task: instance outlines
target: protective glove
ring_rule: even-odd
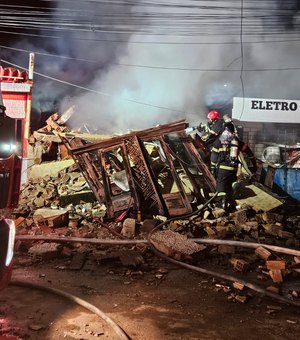
[[[196,128],[194,127],[189,127],[185,129],[186,134],[190,135],[191,134],[195,131]]]
[[[206,125],[202,123],[200,123],[197,128],[199,128],[197,129],[201,132],[206,130]]]

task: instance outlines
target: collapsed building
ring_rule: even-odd
[[[33,138],[33,153],[43,145],[48,147],[54,143],[59,144],[58,152],[61,159],[73,159],[75,165],[80,172],[94,198],[101,204],[105,204],[107,220],[112,220],[130,215],[140,221],[146,218],[158,215],[169,217],[182,216],[193,212],[210,198],[215,191],[215,179],[210,170],[205,157],[207,151],[205,145],[198,141],[196,145],[192,138],[186,134],[187,123],[183,121],[171,123],[140,131],[135,131],[119,136],[106,136],[70,132],[65,123],[74,111],[72,107],[61,116],[55,114],[49,117],[45,127],[35,132]],[[283,202],[265,186],[258,182],[263,169],[261,161],[256,177],[256,183],[249,183],[249,175],[247,171],[247,164],[244,160],[239,176],[242,181],[236,198],[240,200],[246,199],[259,210],[269,211]],[[44,167],[43,176],[55,165],[53,161],[49,166]],[[245,195],[245,190],[240,189],[247,184],[251,194]],[[273,199],[273,204],[268,206],[266,197]],[[35,163],[40,163],[43,156],[39,155]],[[78,201],[79,195],[71,198]],[[261,207],[258,202],[265,202]],[[87,197],[84,191],[82,198]],[[40,205],[45,204],[40,200]]]
[[[192,141],[185,133],[185,128],[189,125],[185,122],[181,121],[127,134],[91,142],[73,134],[67,129],[64,123],[64,119],[60,119],[56,114],[47,119],[47,127],[37,132],[45,137],[45,133],[50,131],[59,136],[62,145],[72,157],[86,180],[96,199],[106,205],[108,219],[113,219],[123,212],[130,211],[138,219],[158,214],[170,217],[184,215],[193,212],[199,204],[203,204],[207,199],[209,194],[215,190],[215,180]]]
[[[31,142],[33,151],[48,152],[51,143],[57,143],[60,160],[41,162],[41,154],[35,153],[36,163],[30,169],[27,182],[23,184],[15,221],[18,229],[17,250],[25,249],[31,263],[63,256],[71,258],[69,267],[80,271],[88,259],[96,263],[109,259],[119,259],[123,265],[135,268],[144,263],[147,249],[164,254],[169,259],[201,265],[230,264],[235,272],[245,275],[257,271],[257,280],[265,289],[254,286],[240,277],[229,277],[238,290],[248,287],[285,302],[298,304],[299,291],[294,287],[288,291],[289,296],[281,297],[285,283],[299,276],[299,239],[300,231],[299,216],[290,216],[279,211],[285,202],[258,181],[250,183],[246,173],[239,172],[240,184],[236,199],[240,209],[228,216],[224,216],[224,211],[207,205],[215,190],[215,181],[204,159],[205,146],[195,145],[185,131],[188,125],[184,120],[118,136],[98,136],[69,131],[65,124],[70,112],[61,115],[55,114],[48,118],[46,126],[33,134]],[[89,243],[99,245],[108,241],[121,246],[102,252],[86,247]],[[234,301],[245,302],[249,297],[246,292],[231,294]],[[222,274],[193,266],[194,270],[224,278]],[[240,251],[245,245],[255,249],[255,254],[251,251]],[[128,251],[125,244],[135,244],[134,250]],[[68,244],[74,242],[81,244],[80,248],[74,248]],[[280,250],[287,256],[274,255]],[[257,174],[258,179],[263,168],[261,166]],[[40,243],[32,246],[33,241]],[[66,246],[60,247],[62,241]]]

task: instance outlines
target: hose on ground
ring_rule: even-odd
[[[140,243],[147,243],[147,240],[136,240],[130,239],[132,240],[126,239],[127,240],[111,239],[103,239],[89,238],[67,237],[52,236],[40,235],[16,235],[15,240],[18,241],[18,240],[23,241],[41,241],[69,243],[85,243],[94,244],[101,245],[99,244],[118,245],[134,245]]]
[[[83,243],[98,244],[121,245],[133,245],[143,243],[147,243],[152,251],[160,257],[179,266],[192,270],[233,282],[237,281],[241,283],[245,286],[263,295],[267,296],[284,303],[300,307],[300,302],[292,301],[263,289],[258,286],[230,275],[220,273],[191,265],[171,258],[158,251],[151,242],[151,236],[166,224],[174,220],[178,220],[179,217],[174,217],[161,223],[150,232],[146,240],[121,240],[99,239],[87,238],[65,237],[48,236],[38,235],[33,236],[29,235],[17,235],[16,240],[42,241],[59,242],[70,242]],[[223,244],[241,247],[250,248],[264,247],[265,248],[280,253],[297,256],[300,256],[300,251],[292,249],[264,244],[239,241],[210,239],[201,239],[190,239],[195,242],[200,243],[218,245]],[[207,202],[194,212],[181,217],[180,218],[185,219],[195,215],[199,215],[202,210],[212,202],[217,195],[216,192]]]
[[[246,287],[255,291],[263,295],[270,297],[283,303],[292,305],[300,308],[300,302],[294,301],[281,296],[270,292],[256,285],[236,277],[229,275],[220,273],[206,269],[201,267],[197,267],[174,259],[164,254],[155,248],[151,241],[151,236],[165,225],[170,222],[174,220],[174,217],[161,223],[154,228],[149,233],[147,237],[148,244],[151,250],[157,255],[165,260],[187,269],[209,275],[217,277],[228,281],[235,282],[240,282]],[[214,199],[216,195],[214,195],[211,199],[206,202],[199,210],[198,208],[197,215]],[[190,217],[190,214],[187,216]],[[262,246],[261,244],[258,245]]]
[[[44,291],[61,296],[83,307],[88,310],[97,315],[101,318],[111,327],[121,340],[129,340],[129,338],[119,325],[116,323],[102,311],[100,309],[86,301],[78,297],[71,294],[55,288],[49,287],[34,283],[21,280],[12,280],[9,285],[15,286],[41,290]]]
[[[234,246],[248,248],[255,248],[262,247],[273,251],[279,253],[296,256],[300,257],[300,251],[295,249],[293,249],[277,246],[266,244],[250,242],[240,241],[228,240],[210,239],[206,239],[196,238],[191,240],[197,243],[201,243],[217,245],[221,245],[221,244]]]
[[[147,239],[135,239],[128,240],[106,239],[85,238],[69,237],[50,236],[42,235],[16,235],[15,240],[18,241],[45,241],[49,242],[70,243],[83,243],[99,245],[130,245],[134,245],[143,243],[145,244],[149,243]],[[217,245],[230,245],[240,247],[249,248],[253,248],[262,247],[273,251],[279,253],[296,256],[300,257],[300,251],[294,249],[276,246],[260,243],[256,243],[241,241],[226,240],[218,239],[192,238],[191,240],[197,243]]]

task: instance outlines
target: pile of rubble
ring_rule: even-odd
[[[68,162],[67,166],[55,173],[45,174],[43,169],[37,175],[29,177],[26,183],[22,185],[18,207],[15,211],[15,214],[25,216],[32,216],[33,214],[42,215],[46,214],[47,220],[47,213],[52,212],[52,215],[60,215],[62,211],[73,216],[73,219],[81,219],[92,215],[99,217],[105,215],[106,210],[105,206],[96,202],[95,198],[86,181],[74,162]],[[52,162],[44,164],[50,168],[55,167],[55,163],[61,162]],[[44,209],[39,211],[37,212],[38,209]],[[49,208],[48,210],[43,208]]]
[[[229,215],[225,215],[223,210],[208,208],[197,215],[192,216],[187,219],[172,219],[169,223],[164,216],[159,216],[140,222],[132,218],[126,218],[122,221],[104,224],[101,219],[91,216],[90,210],[84,218],[81,213],[80,218],[76,220],[70,211],[41,208],[31,212],[31,217],[19,216],[16,221],[18,235],[41,235],[71,237],[75,237],[83,239],[99,239],[99,245],[95,248],[92,244],[78,242],[75,247],[73,243],[64,242],[63,246],[53,241],[50,245],[41,241],[37,244],[20,240],[16,242],[17,249],[27,252],[29,257],[28,262],[41,261],[61,257],[69,259],[66,268],[79,269],[87,262],[97,263],[104,260],[121,260],[123,265],[135,268],[146,262],[148,248],[146,242],[140,243],[160,222],[165,221],[163,227],[152,234],[151,242],[159,251],[172,258],[185,261],[199,265],[218,267],[222,270],[232,270],[243,279],[249,276],[252,280],[257,281],[272,293],[281,294],[285,283],[300,277],[300,256],[283,255],[261,246],[249,250],[242,247],[228,244],[205,244],[205,240],[238,241],[284,247],[297,250],[300,246],[300,216],[288,216],[274,212],[255,211],[250,207],[244,207]],[[101,239],[124,239],[137,241],[134,247],[129,251],[127,246],[101,245]],[[299,285],[290,289],[288,293],[292,299],[298,299],[300,295],[300,289]],[[234,288],[243,291],[244,285],[237,281]],[[240,302],[245,302],[247,296],[239,293]],[[65,178],[66,171],[60,174],[59,179]],[[199,237],[203,240],[202,245],[198,244]],[[223,289],[232,295],[232,290]]]
[[[185,251],[181,251],[183,256],[178,257],[178,248],[171,233],[182,233],[191,238],[195,238],[189,242],[197,241],[196,237],[201,237],[201,243],[207,243],[203,249],[192,251],[190,259],[198,265],[209,269],[218,267],[221,272],[233,271],[241,281],[249,278],[253,282],[257,282],[267,290],[274,294],[282,294],[286,290],[285,295],[294,300],[298,300],[300,296],[300,287],[299,283],[300,271],[300,249],[300,216],[286,216],[280,213],[255,211],[250,207],[246,207],[226,216],[221,209],[207,210],[199,216],[195,216],[188,221],[183,220],[173,221],[169,224],[164,225],[165,230],[154,233],[152,237],[154,246],[168,256],[177,259],[187,259]],[[249,293],[242,294],[234,294],[231,288],[229,290],[225,284],[223,290],[230,295],[233,300],[237,295],[240,302],[246,302]],[[236,291],[245,291],[245,285],[237,280],[233,286]],[[254,247],[242,247],[247,243]],[[241,241],[237,246],[234,241]],[[162,234],[167,233],[167,238]],[[208,243],[208,239],[213,241]],[[214,244],[213,239],[217,240]],[[164,246],[160,245],[163,241]]]
[[[231,240],[296,249],[300,249],[300,216],[284,215],[281,201],[272,197],[268,203],[267,193],[256,186],[247,187],[251,194],[247,199],[239,198],[240,208],[235,212],[227,216],[223,210],[210,205],[204,210],[185,219],[178,218],[167,221],[165,216],[157,216],[143,221],[132,218],[130,207],[123,211],[117,219],[107,224],[103,223],[103,217],[107,215],[107,207],[97,201],[86,180],[87,174],[82,175],[74,162],[53,171],[56,161],[48,164],[40,164],[38,172],[23,185],[18,209],[15,211],[17,231],[18,236],[33,235],[31,236],[45,235],[50,237],[50,243],[42,241],[26,241],[17,238],[16,249],[28,254],[28,263],[59,258],[66,259],[66,269],[79,270],[88,263],[97,264],[103,260],[120,260],[124,266],[141,268],[149,258],[149,248],[144,238],[162,221],[166,223],[152,234],[151,243],[162,253],[171,258],[199,265],[212,266],[220,266],[220,270],[232,270],[239,275],[248,276],[263,283],[266,288],[274,293],[280,294],[285,282],[293,278],[299,278],[300,270],[300,255],[280,255],[263,246],[257,246],[254,250],[224,243],[214,244],[204,241],[214,239],[222,241]],[[101,240],[132,240],[130,252],[127,245],[101,244]],[[300,287],[288,291],[292,299],[298,299],[300,292]],[[245,285],[237,281],[233,288],[243,291]],[[234,294],[234,300],[245,302],[242,294]],[[66,238],[62,245],[56,240],[57,236]],[[77,238],[86,242],[77,240],[77,243],[68,242],[68,238]],[[96,246],[88,243],[91,239],[100,241]],[[194,238],[201,238],[203,244],[198,240]],[[51,243],[51,236],[55,239]]]

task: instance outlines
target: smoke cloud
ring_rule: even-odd
[[[232,99],[237,96],[288,99],[297,99],[300,91],[299,70],[275,71],[281,68],[299,67],[300,44],[291,41],[299,31],[298,0],[282,2],[257,1],[244,0],[243,21],[239,15],[233,16],[228,8],[235,8],[235,15],[239,12],[237,1],[218,1],[214,10],[206,7],[212,3],[208,1],[197,2],[199,8],[174,7],[151,7],[141,0],[134,6],[128,6],[89,2],[73,2],[69,20],[81,24],[82,13],[91,11],[95,14],[89,18],[90,30],[84,34],[82,40],[72,39],[73,33],[65,33],[64,39],[45,39],[37,44],[26,39],[18,42],[15,47],[46,53],[69,56],[78,60],[49,57],[36,55],[35,71],[82,87],[77,88],[67,84],[60,84],[46,78],[36,77],[33,95],[33,104],[41,111],[57,109],[62,112],[72,105],[76,105],[76,112],[71,121],[73,128],[85,124],[92,130],[109,133],[123,133],[128,131],[147,128],[185,118],[192,125],[205,120],[208,109],[217,108],[224,114],[231,113]],[[121,13],[128,19],[125,24],[120,18],[120,28],[132,21],[133,30],[120,34],[95,34],[99,24],[103,27]],[[198,18],[189,29],[189,35],[184,35],[187,25],[180,29],[182,22],[176,22],[176,15],[184,13],[189,17],[196,14],[203,16],[203,25]],[[165,20],[169,26],[164,27],[166,34],[152,35],[158,15],[165,16]],[[66,6],[65,1],[56,1],[56,9],[52,11],[53,22],[58,20]],[[96,12],[111,14],[100,22]],[[170,36],[171,28],[175,31],[180,31],[181,36]],[[194,5],[195,1],[182,1],[183,6]],[[136,14],[141,14],[138,24],[135,24]],[[247,71],[247,70],[273,69],[273,71]],[[267,42],[271,40],[286,40],[281,43]],[[106,39],[120,42],[108,42],[98,41]],[[90,60],[94,62],[81,61],[77,59]],[[181,44],[200,42],[201,44]],[[250,36],[255,31],[258,35]],[[144,67],[126,65],[143,65]],[[13,57],[18,58],[17,52]],[[153,44],[154,41],[162,44]]]

